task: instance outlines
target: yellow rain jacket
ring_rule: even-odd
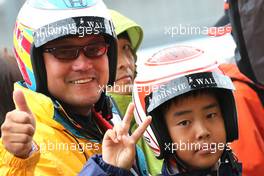
[[[41,176],[54,175],[59,176],[61,175],[66,176],[77,175],[81,170],[87,159],[94,154],[101,153],[101,144],[95,143],[84,139],[78,138],[72,134],[59,123],[53,119],[55,111],[54,110],[54,106],[52,100],[43,94],[37,93],[23,87],[16,83],[15,89],[21,89],[24,93],[27,103],[35,117],[36,121],[36,130],[33,139],[39,148],[31,154],[29,158],[25,159],[21,159],[14,156],[5,149],[1,140],[0,143],[0,175],[20,176],[31,175]]]

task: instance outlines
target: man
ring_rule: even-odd
[[[128,105],[131,100],[132,87],[136,72],[136,64],[137,58],[136,53],[142,41],[143,37],[143,29],[137,24],[135,22],[114,10],[109,10],[115,27],[115,31],[117,35],[118,41],[117,39],[118,52],[117,69],[115,81],[113,86],[108,88],[108,93],[113,97],[117,104],[121,114],[123,116]]]
[[[113,99],[116,105],[117,106],[113,106],[113,112],[119,113],[121,117],[124,116],[127,107],[132,100],[132,88],[134,79],[136,75],[136,65],[137,57],[136,53],[142,41],[143,37],[143,31],[142,27],[132,20],[118,12],[114,10],[109,10],[115,27],[115,31],[117,35],[118,40],[117,45],[118,43],[118,57],[116,78],[114,84],[114,86],[109,88],[108,93]],[[158,160],[143,139],[140,139],[138,144],[144,152],[148,167],[148,169],[151,175],[156,175],[160,173],[162,165],[162,161]],[[133,119],[131,125],[133,132],[137,126]]]
[[[63,0],[53,1],[30,0],[26,2],[19,12],[14,32],[14,51],[25,82],[16,83],[13,97],[18,109],[7,113],[5,121],[1,128],[2,132],[0,151],[1,158],[0,165],[0,175],[77,175],[90,156],[96,153],[101,153],[101,141],[106,130],[113,127],[111,121],[112,115],[110,102],[104,91],[106,84],[111,85],[115,79],[117,47],[113,26],[104,4],[101,0],[89,1],[67,1]],[[137,161],[138,167],[133,170],[138,173],[145,171],[139,167],[142,162]]]

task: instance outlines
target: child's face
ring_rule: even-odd
[[[166,124],[168,128],[171,137],[174,144],[174,148],[178,147],[177,154],[190,168],[194,169],[198,169],[207,168],[213,166],[218,160],[222,154],[223,150],[223,147],[226,143],[226,135],[224,123],[219,104],[217,100],[214,95],[210,94],[201,94],[194,97],[188,97],[177,103],[172,103],[168,110],[165,114]]]

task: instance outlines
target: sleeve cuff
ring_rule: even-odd
[[[102,156],[103,155],[95,155],[91,157],[85,165],[81,172],[80,172],[79,176],[86,175],[84,176],[90,175],[88,176],[93,175],[91,176],[99,175],[114,176],[112,175],[121,176],[127,176],[131,175],[130,171],[125,169],[119,168],[106,163],[106,162],[103,161]]]
[[[130,175],[130,171],[125,169],[113,166],[107,163],[102,159],[102,155],[97,155],[95,159],[96,162],[101,166],[103,170],[107,172],[109,174],[114,174],[122,176],[124,176],[122,175],[126,176]]]

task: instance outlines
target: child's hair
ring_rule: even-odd
[[[123,32],[122,33],[118,35],[118,39],[122,38],[120,39],[126,39],[131,42],[131,41],[127,32],[125,31]]]
[[[194,90],[181,95],[174,98],[164,103],[158,108],[156,109],[160,110],[162,114],[166,114],[167,110],[168,111],[172,104],[177,105],[183,100],[185,100],[189,98],[194,98],[203,95],[213,95],[218,101],[219,103],[219,96],[217,96],[219,93],[220,92],[216,89],[212,89],[212,88],[210,89],[204,89]]]

